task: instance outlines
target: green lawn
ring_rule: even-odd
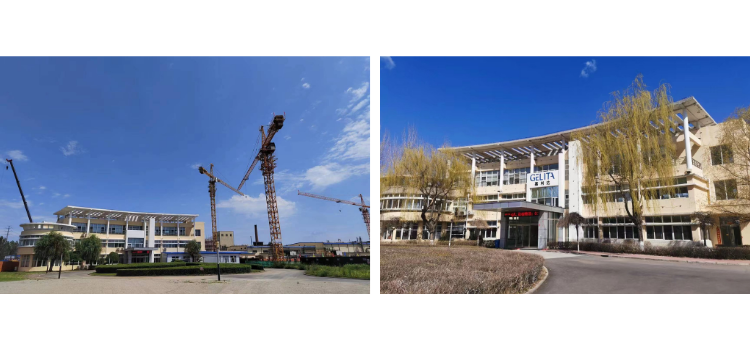
[[[41,273],[39,272],[0,272],[0,282],[4,282],[17,281],[24,280],[29,276],[27,275]]]
[[[313,276],[324,277],[350,278],[359,279],[363,279],[370,280],[370,266],[366,264],[348,264],[343,266],[310,265],[306,270],[305,274]]]

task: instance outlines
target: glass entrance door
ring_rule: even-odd
[[[509,248],[538,247],[538,226],[535,224],[509,224],[508,229],[507,242],[506,246]]]

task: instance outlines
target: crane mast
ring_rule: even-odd
[[[10,165],[12,169],[15,179],[17,183],[22,200],[30,223],[33,223],[32,217],[31,217],[29,209],[19,180],[14,166],[12,160],[13,159],[6,159],[6,160]],[[6,169],[7,171],[7,167],[6,165]]]
[[[209,183],[208,187],[209,189],[211,209],[212,231],[212,239],[214,243],[214,247],[217,252],[220,250],[220,245],[217,225],[216,216],[216,206],[215,202],[216,186],[217,181],[237,193],[243,196],[247,196],[245,194],[236,189],[229,185],[225,182],[218,178],[214,176],[213,171],[213,164],[210,165],[210,170],[206,170],[204,167],[200,166],[199,168],[199,172],[208,176],[209,178]]]
[[[325,200],[331,201],[342,204],[347,204],[359,207],[361,213],[365,222],[368,234],[368,240],[370,233],[370,226],[369,205],[366,205],[364,201],[363,197],[360,193],[360,196],[361,203],[357,203],[352,201],[338,199],[304,192],[298,191],[298,195]]]
[[[267,136],[262,125],[260,128],[261,144],[259,152],[243,178],[237,189],[241,189],[244,184],[248,179],[256,164],[260,162],[261,169],[264,181],[265,193],[270,233],[270,241],[272,260],[277,261],[283,260],[284,254],[282,242],[279,216],[274,181],[274,170],[276,166],[276,158],[274,154],[276,148],[275,144],[272,140],[276,133],[283,127],[283,123],[285,119],[285,115],[276,115],[268,129]]]

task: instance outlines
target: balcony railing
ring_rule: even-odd
[[[693,167],[695,167],[699,169],[702,169],[702,164],[694,158],[691,158]],[[681,158],[677,158],[674,163],[676,165],[682,164],[686,164],[686,157],[679,157]]]

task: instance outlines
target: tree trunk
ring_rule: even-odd
[[[63,254],[61,254],[59,269],[58,274],[58,279],[62,278],[61,277],[61,273],[63,262]]]

